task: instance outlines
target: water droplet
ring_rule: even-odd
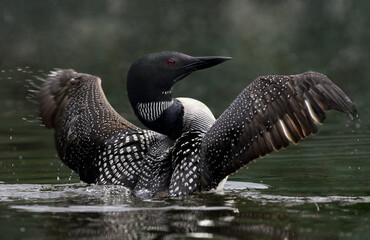
[[[57,177],[57,181],[60,181],[60,177],[58,175]]]

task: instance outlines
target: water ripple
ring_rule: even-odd
[[[212,211],[229,210],[234,212],[238,212],[238,210],[234,208],[228,207],[218,206],[214,207],[202,206],[191,207],[181,206],[176,205],[164,207],[152,207],[154,208],[146,207],[130,207],[123,205],[100,205],[92,206],[78,205],[74,205],[66,207],[49,206],[39,205],[13,205],[15,206],[10,206],[10,208],[22,210],[32,212],[45,212],[62,213],[69,212],[73,213],[80,212],[92,212],[96,213],[103,212],[121,212],[142,211],[146,212],[151,211]]]

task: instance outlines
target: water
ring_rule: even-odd
[[[304,239],[317,239],[325,232],[325,238],[365,236],[368,232],[368,218],[370,197],[336,196],[328,196],[292,197],[273,194],[263,194],[263,189],[267,189],[268,185],[229,181],[222,194],[209,194],[195,195],[179,199],[142,200],[132,197],[124,188],[116,186],[88,186],[84,184],[60,184],[56,185],[46,184],[7,184],[1,185],[2,215],[0,219],[8,224],[0,226],[3,232],[19,237],[31,236],[37,239],[43,238],[48,239],[57,236],[61,238],[106,238],[113,239],[122,237],[131,238],[153,238],[164,237],[169,240],[174,237],[231,238],[242,238],[246,236],[259,239],[273,238]],[[339,224],[343,225],[338,232],[338,227],[327,228]]]
[[[105,1],[95,2],[51,1],[47,3],[8,1],[1,1],[0,23],[3,34],[0,40],[0,202],[0,232],[8,239],[123,239],[356,239],[366,239],[370,234],[370,147],[370,110],[366,103],[369,98],[369,42],[367,1],[342,1],[328,2],[285,1],[261,3],[257,1],[206,1],[191,4],[169,1],[158,7],[151,2]],[[343,114],[329,112],[325,123],[317,134],[295,146],[255,161],[229,178],[222,193],[199,194],[173,199],[136,199],[124,188],[117,186],[97,186],[80,183],[77,176],[61,163],[56,154],[53,139],[53,132],[42,127],[37,121],[35,105],[25,99],[27,79],[34,79],[53,68],[71,68],[103,77],[103,89],[112,105],[129,120],[139,125],[129,105],[125,91],[124,76],[132,61],[143,54],[163,50],[175,50],[194,55],[219,55],[232,56],[233,60],[216,67],[192,75],[175,87],[173,95],[190,97],[201,100],[218,116],[253,78],[266,74],[289,74],[312,70],[323,72],[336,82],[354,100],[360,116],[351,121]]]

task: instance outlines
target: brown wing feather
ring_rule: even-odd
[[[313,72],[307,72],[302,74],[287,76],[266,76],[255,79],[236,99],[220,117],[204,137],[202,144],[202,156],[204,160],[204,172],[202,180],[203,188],[206,190],[214,187],[224,178],[252,160],[288,146],[290,141],[295,143],[317,132],[317,128],[314,122],[322,123],[325,118],[324,110],[332,109],[343,112],[351,116],[356,112],[355,106],[342,90],[324,75]]]
[[[59,156],[64,163],[80,175],[81,180],[89,183],[118,184],[133,188],[141,175],[141,166],[150,145],[155,142],[157,133],[139,128],[128,122],[115,111],[108,102],[101,87],[101,82],[100,78],[86,74],[78,73],[72,70],[57,70],[49,75],[40,91],[39,104],[39,110],[43,123],[49,128],[55,128],[55,141]]]
[[[70,69],[68,70],[58,70],[50,73],[40,92],[39,105],[40,116],[47,128],[54,128],[58,127],[58,123],[62,118],[67,105],[70,104],[70,99],[80,99],[78,108],[82,109],[86,107],[93,108],[91,112],[97,112],[102,113],[110,119],[111,128],[116,128],[123,130],[128,128],[133,129],[137,129],[137,127],[127,121],[118,114],[111,106],[107,100],[101,86],[101,82],[100,78],[91,75],[78,73]],[[98,116],[98,121],[104,122],[108,120]]]

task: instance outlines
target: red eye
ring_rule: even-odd
[[[171,66],[175,64],[175,60],[171,59],[170,59],[166,62],[169,63],[167,64]]]

